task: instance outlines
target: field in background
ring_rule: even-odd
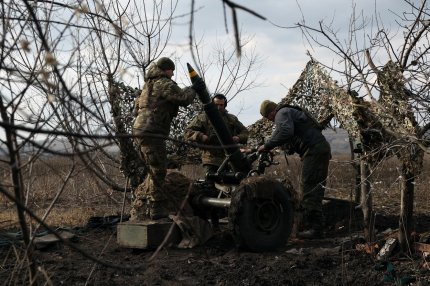
[[[40,217],[44,216],[55,197],[58,196],[54,207],[47,217],[47,222],[52,225],[62,227],[84,225],[91,216],[105,216],[120,213],[123,199],[123,192],[114,191],[107,186],[84,166],[75,162],[76,166],[72,172],[70,171],[73,163],[69,158],[57,158],[47,157],[37,161],[38,162],[34,164],[26,166],[24,177],[25,177],[26,197],[27,206]],[[13,202],[10,201],[0,194],[0,228],[10,227],[16,225],[16,208]],[[124,185],[125,180],[119,170],[105,164],[101,166],[109,172],[109,177],[114,180],[120,185]],[[10,179],[3,165],[0,169],[1,180],[3,185],[10,184]],[[8,191],[12,191],[10,187]]]
[[[116,215],[120,214],[123,206],[124,193],[113,190],[109,188],[83,166],[77,166],[65,184],[64,182],[72,164],[67,158],[46,158],[35,164],[27,166],[25,176],[26,196],[27,206],[40,217],[44,217],[52,201],[63,187],[65,185],[54,207],[47,216],[46,220],[51,226],[62,227],[81,226],[85,225],[90,217]],[[400,208],[399,175],[397,159],[393,158],[385,161],[373,172],[372,187],[374,198],[375,212],[383,214],[397,214]],[[334,155],[331,161],[326,193],[327,197],[354,200],[355,174],[349,157],[345,155]],[[414,210],[416,214],[430,214],[430,200],[429,196],[430,182],[430,161],[427,156],[422,174],[416,179],[415,200]],[[288,163],[283,156],[278,156],[279,165],[270,167],[267,171],[268,175],[281,178],[287,177],[298,190],[300,169],[300,161],[298,157],[288,156]],[[16,211],[15,205],[0,194],[0,230],[17,226]],[[201,166],[188,165],[181,168],[180,172],[192,179],[202,178],[204,176]],[[105,164],[106,169],[112,178],[120,185],[124,185],[125,181],[119,171]],[[10,184],[10,179],[6,170],[3,165],[0,169],[0,178],[3,186]],[[131,198],[131,194],[126,194],[125,199],[125,213],[129,213]],[[32,220],[33,225],[37,224]]]

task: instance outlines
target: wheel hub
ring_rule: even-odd
[[[255,214],[255,222],[258,228],[265,232],[270,232],[276,229],[280,224],[282,210],[281,212],[281,206],[277,204],[272,201],[264,200],[266,201],[261,201],[256,203],[255,207],[256,207],[254,214]]]

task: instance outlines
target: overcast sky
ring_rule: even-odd
[[[347,39],[349,23],[355,5],[356,14],[362,14],[369,24],[366,28],[367,34],[374,33],[375,27],[371,20],[377,14],[383,22],[386,29],[394,35],[398,30],[398,26],[395,21],[399,19],[396,15],[410,9],[404,1],[398,0],[360,0],[356,3],[346,0],[302,0],[298,1],[290,0],[248,0],[244,1],[236,0],[235,3],[245,6],[267,18],[267,22],[243,11],[238,11],[238,19],[243,35],[252,37],[252,42],[245,48],[254,48],[262,61],[262,65],[258,72],[258,81],[263,85],[237,97],[229,103],[229,112],[238,115],[240,120],[246,125],[251,124],[260,118],[259,111],[259,104],[267,98],[277,102],[287,94],[289,88],[294,84],[309,58],[306,54],[307,49],[319,61],[328,64],[338,61],[328,50],[315,47],[312,49],[302,35],[300,29],[286,29],[275,26],[291,27],[304,19],[307,25],[316,27],[319,21],[323,21],[327,24],[331,23],[341,39]],[[225,27],[221,0],[196,0],[195,28],[196,38],[203,37],[206,49],[210,49],[216,42],[227,40],[233,41],[233,34],[230,11],[227,7],[228,35]],[[181,18],[175,21],[172,38],[167,51],[173,52],[179,57],[182,64],[188,62],[192,63],[190,53],[187,46],[188,38],[188,18]],[[177,15],[189,13],[191,1],[180,0],[176,11]],[[214,87],[209,86],[209,91]]]

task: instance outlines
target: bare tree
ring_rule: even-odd
[[[163,52],[170,37],[172,16],[177,2],[154,1],[150,3],[109,1],[101,2],[57,2],[24,0],[20,1],[5,1],[0,4],[1,23],[0,60],[0,108],[1,122],[2,162],[7,164],[10,180],[2,181],[0,191],[7,200],[12,200],[16,206],[25,245],[23,251],[25,259],[19,258],[16,269],[9,278],[11,284],[27,281],[31,285],[42,275],[37,270],[37,263],[33,256],[33,246],[32,239],[38,227],[32,225],[33,219],[49,229],[44,220],[76,171],[77,161],[84,165],[87,172],[92,172],[111,189],[127,190],[126,181],[110,175],[106,165],[120,167],[121,159],[108,149],[117,146],[124,149],[133,145],[128,130],[131,118],[121,117],[133,103],[134,93],[127,90],[120,90],[115,83],[128,73],[143,78],[146,67]],[[71,158],[68,170],[53,170],[52,175],[58,176],[60,183],[56,197],[51,201],[42,219],[36,216],[29,201],[34,191],[30,183],[32,166],[46,153]],[[135,160],[137,165],[131,166],[134,171],[131,175],[122,167],[131,184],[138,184],[144,172],[143,162]],[[65,145],[62,150],[53,145]],[[23,275],[27,270],[29,275]],[[120,100],[123,104],[117,105]]]
[[[19,259],[15,271],[9,276],[9,284],[32,283],[42,278],[33,251],[33,237],[40,226],[52,231],[45,221],[74,176],[80,172],[92,172],[106,189],[128,191],[136,187],[144,178],[146,171],[144,164],[137,155],[130,132],[134,118],[132,112],[135,98],[140,94],[146,69],[155,59],[166,54],[166,48],[173,31],[177,1],[70,1],[62,2],[21,0],[0,3],[1,24],[0,57],[0,131],[2,163],[6,163],[9,180],[0,182],[0,192],[3,198],[14,203],[25,243],[23,250],[25,259]],[[219,47],[212,55],[211,64],[207,68],[218,68],[218,79],[207,83],[214,92],[224,92],[231,100],[238,94],[255,86],[256,82],[252,75],[259,61],[254,53],[245,51],[242,58],[233,57],[235,49],[223,49]],[[33,167],[47,154],[71,159],[66,168],[61,170],[52,170],[52,174],[58,181],[55,197],[49,201],[41,217],[36,214],[30,201],[35,192],[31,183],[35,176]],[[171,138],[179,146],[184,125],[199,108],[196,102],[194,111],[182,110]],[[125,178],[114,177],[110,174],[109,167],[121,169]],[[83,253],[87,257],[98,261],[90,255]]]
[[[394,34],[385,28],[381,19],[377,15],[369,22],[362,14],[352,14],[349,29],[349,36],[346,40],[341,37],[331,23],[320,21],[318,26],[308,26],[305,20],[297,24],[312,45],[316,45],[330,50],[337,59],[345,64],[345,69],[329,66],[333,72],[339,72],[339,76],[348,89],[355,89],[371,99],[371,108],[378,117],[380,124],[374,131],[378,130],[384,134],[379,146],[369,146],[370,142],[364,138],[371,130],[362,130],[362,137],[365,151],[364,158],[371,166],[388,154],[386,150],[393,151],[399,158],[401,162],[401,175],[404,182],[401,187],[402,197],[402,207],[400,217],[400,240],[403,250],[408,250],[408,239],[410,234],[413,209],[413,181],[415,176],[419,174],[421,167],[423,154],[429,142],[422,136],[427,132],[429,124],[428,109],[428,64],[426,60],[429,47],[427,39],[429,22],[428,18],[429,8],[426,1],[422,1],[419,6],[412,1],[405,0],[410,10],[396,16],[402,35]],[[384,61],[379,67],[372,58],[380,58]],[[399,44],[394,40],[400,37],[405,40]],[[363,185],[368,185],[367,181],[362,172]],[[369,201],[367,196],[362,196],[363,200]],[[370,23],[376,23],[374,28]]]

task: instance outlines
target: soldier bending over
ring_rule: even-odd
[[[301,207],[304,211],[304,229],[297,234],[302,238],[316,238],[322,235],[323,220],[322,201],[324,196],[325,184],[328,173],[329,160],[331,159],[330,145],[322,134],[321,130],[311,118],[298,108],[287,106],[279,106],[275,103],[266,99],[261,105],[260,110],[261,115],[267,119],[275,123],[275,128],[269,141],[259,147],[258,151],[270,150],[278,146],[288,144],[290,152],[295,152],[299,154],[303,163],[302,168],[302,178],[301,187],[303,194],[303,199],[301,203]]]

